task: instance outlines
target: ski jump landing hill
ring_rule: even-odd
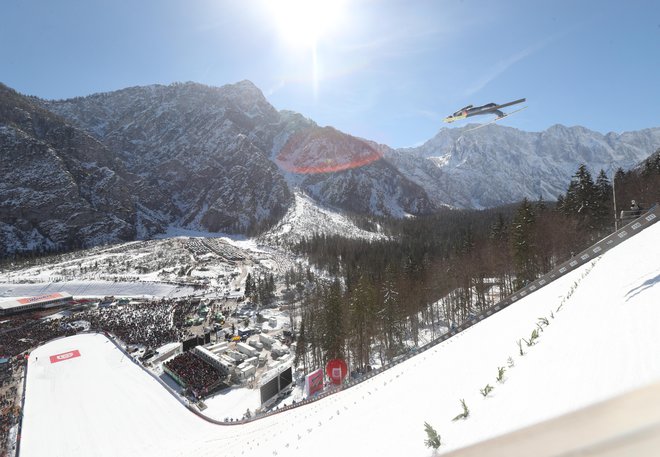
[[[424,445],[424,422],[429,422],[442,436],[441,452],[451,451],[569,413],[660,380],[660,331],[660,224],[651,225],[659,216],[654,210],[568,262],[577,262],[551,282],[530,284],[509,304],[503,304],[486,319],[480,316],[465,325],[462,332],[431,345],[426,350],[354,386],[303,406],[232,427],[217,426],[192,413],[102,334],[84,334],[52,341],[32,351],[28,364],[20,457],[49,456],[131,455],[152,456],[238,456],[433,455]],[[462,411],[459,400],[464,399],[471,413],[465,420],[451,421]],[[539,336],[530,347],[520,342],[540,326]],[[479,392],[488,384],[495,388],[486,398]],[[502,382],[496,381],[499,366],[506,369]],[[606,255],[596,247],[610,246]],[[548,325],[541,325],[539,317],[547,319]]]

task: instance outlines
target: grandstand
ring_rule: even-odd
[[[216,367],[210,364],[202,358],[190,352],[185,352],[164,363],[163,370],[184,388],[188,388],[193,395],[198,398],[202,398],[216,391],[224,386],[223,380],[224,376]]]

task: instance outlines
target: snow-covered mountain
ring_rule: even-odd
[[[492,125],[470,131],[475,125],[469,125],[463,128],[443,129],[433,138],[420,147],[396,150],[386,149],[384,154],[404,175],[424,188],[434,203],[466,208],[485,208],[518,201],[524,198],[553,200],[564,191],[580,163],[586,164],[595,176],[602,168],[610,177],[617,168],[629,169],[650,156],[660,145],[660,127],[621,134],[609,133],[605,135],[580,127],[553,126],[542,132],[526,132],[499,125]]]
[[[64,117],[75,125],[92,133],[122,158],[127,168],[142,176],[162,190],[167,200],[175,204],[176,210],[168,214],[173,225],[195,229],[244,233],[254,233],[278,220],[293,200],[285,182],[270,159],[270,145],[279,120],[278,112],[269,104],[255,86],[246,81],[218,89],[193,83],[162,86],[133,87],[115,92],[56,102],[45,102],[44,106]]]
[[[163,229],[159,215],[159,208],[167,210],[168,202],[156,204],[159,190],[127,171],[114,152],[83,131],[65,123],[63,119],[37,106],[33,101],[0,84],[0,253],[52,247],[57,245],[67,247],[130,240],[138,236],[148,236]]]
[[[294,192],[303,192],[314,204],[349,214],[402,217],[427,213],[442,205],[470,208],[480,208],[515,202],[523,197],[551,199],[563,192],[579,164],[584,162],[594,171],[633,167],[660,147],[660,128],[604,136],[581,127],[556,126],[537,134],[494,125],[466,133],[465,129],[444,129],[420,148],[395,150],[315,123],[297,113],[276,110],[253,83],[244,81],[217,88],[193,83],[136,87],[67,100],[47,101],[21,95],[4,86],[0,100],[3,173],[0,201],[2,220],[0,245],[12,251],[75,243],[85,245],[148,237],[168,226],[211,232],[258,234],[276,226],[294,205]],[[30,159],[36,140],[53,161]],[[61,213],[54,218],[52,208],[59,208]],[[83,206],[69,205],[71,198]]]
[[[423,189],[408,180],[388,163],[374,160],[353,162],[371,152],[366,142],[329,128],[320,128],[310,120],[291,112],[279,112],[269,104],[259,89],[247,80],[218,88],[192,83],[130,88],[114,92],[62,101],[44,102],[44,106],[64,117],[77,126],[91,132],[123,158],[127,168],[146,177],[170,195],[180,211],[180,215],[173,215],[172,223],[180,226],[215,231],[253,233],[273,224],[282,217],[293,201],[289,182],[311,195],[319,203],[365,214],[390,215],[417,214],[430,211],[431,206]],[[329,168],[328,163],[338,161],[346,166]]]

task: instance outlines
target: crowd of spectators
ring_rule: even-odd
[[[18,405],[16,405],[15,401],[17,394],[17,387],[13,387],[0,396],[0,456],[4,456],[2,451],[8,443],[9,432],[11,428],[17,425],[20,415],[20,409]]]
[[[126,344],[140,344],[154,349],[166,343],[181,340],[182,332],[173,323],[173,308],[174,304],[172,300],[160,300],[126,305],[114,305],[104,308],[89,310],[79,313],[66,320],[89,322],[91,331],[105,331],[113,334]]]
[[[74,322],[84,321],[89,322],[91,331],[110,332],[127,344],[140,344],[154,349],[168,342],[180,341],[184,336],[184,317],[196,307],[187,300],[159,300],[125,305],[113,305],[106,308],[88,309],[60,319],[42,320],[36,315],[17,316],[0,324],[0,357],[18,355],[55,338],[75,334],[77,329],[71,326]]]
[[[185,352],[166,362],[165,365],[168,369],[178,376],[196,396],[201,397],[213,391],[219,386],[222,381],[220,373],[211,365],[189,352]]]
[[[75,334],[75,330],[65,328],[61,326],[59,320],[31,320],[18,325],[14,328],[7,330],[0,331],[0,357],[7,357],[16,356],[55,338],[62,336],[69,336]]]
[[[13,446],[13,443],[8,443],[9,432],[11,428],[17,425],[20,417],[20,400],[18,397],[18,383],[21,379],[18,371],[22,369],[23,359],[12,358],[0,366],[0,456],[4,457],[3,450],[8,451],[8,447]]]
[[[184,327],[187,316],[194,312],[199,304],[199,299],[194,300],[186,299],[184,300],[180,300],[175,304],[173,314],[173,324],[176,328],[180,329]]]

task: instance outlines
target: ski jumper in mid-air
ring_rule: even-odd
[[[496,121],[513,113],[514,112],[506,114],[500,110],[502,108],[525,102],[525,98],[502,104],[490,103],[481,106],[475,107],[473,105],[469,105],[455,112],[451,115],[445,118],[443,121],[449,123],[469,117],[477,115],[490,114],[494,114],[497,116]],[[518,110],[513,112],[520,111]]]

